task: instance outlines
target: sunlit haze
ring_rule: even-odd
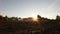
[[[0,15],[6,16],[4,15],[6,15],[10,17],[13,16],[24,18],[27,17],[34,17],[35,18],[38,14],[43,17],[46,17],[51,19],[51,18],[55,19],[56,17],[56,15],[60,15],[60,0],[0,0]]]

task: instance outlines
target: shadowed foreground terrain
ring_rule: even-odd
[[[30,18],[23,18],[11,17],[4,16],[6,17],[4,17],[0,15],[0,34],[60,34],[60,16],[56,16],[56,19],[50,19],[42,17],[39,15],[37,15],[37,21],[34,21],[33,18],[29,17]]]

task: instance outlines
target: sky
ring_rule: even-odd
[[[0,15],[6,16],[4,15],[6,15],[10,17],[13,16],[24,18],[27,17],[36,17],[39,13],[40,16],[45,17],[52,19],[55,19],[56,17],[56,15],[60,15],[60,0],[0,0]]]

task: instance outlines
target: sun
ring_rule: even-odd
[[[33,21],[37,21],[37,17],[35,17],[34,16]]]

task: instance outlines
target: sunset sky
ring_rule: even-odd
[[[55,15],[60,15],[60,0],[0,0],[0,15],[6,16],[4,15],[6,15],[10,17],[13,16],[25,18],[23,17],[36,17],[38,14],[42,16],[42,17],[53,18],[53,19],[57,16]]]

